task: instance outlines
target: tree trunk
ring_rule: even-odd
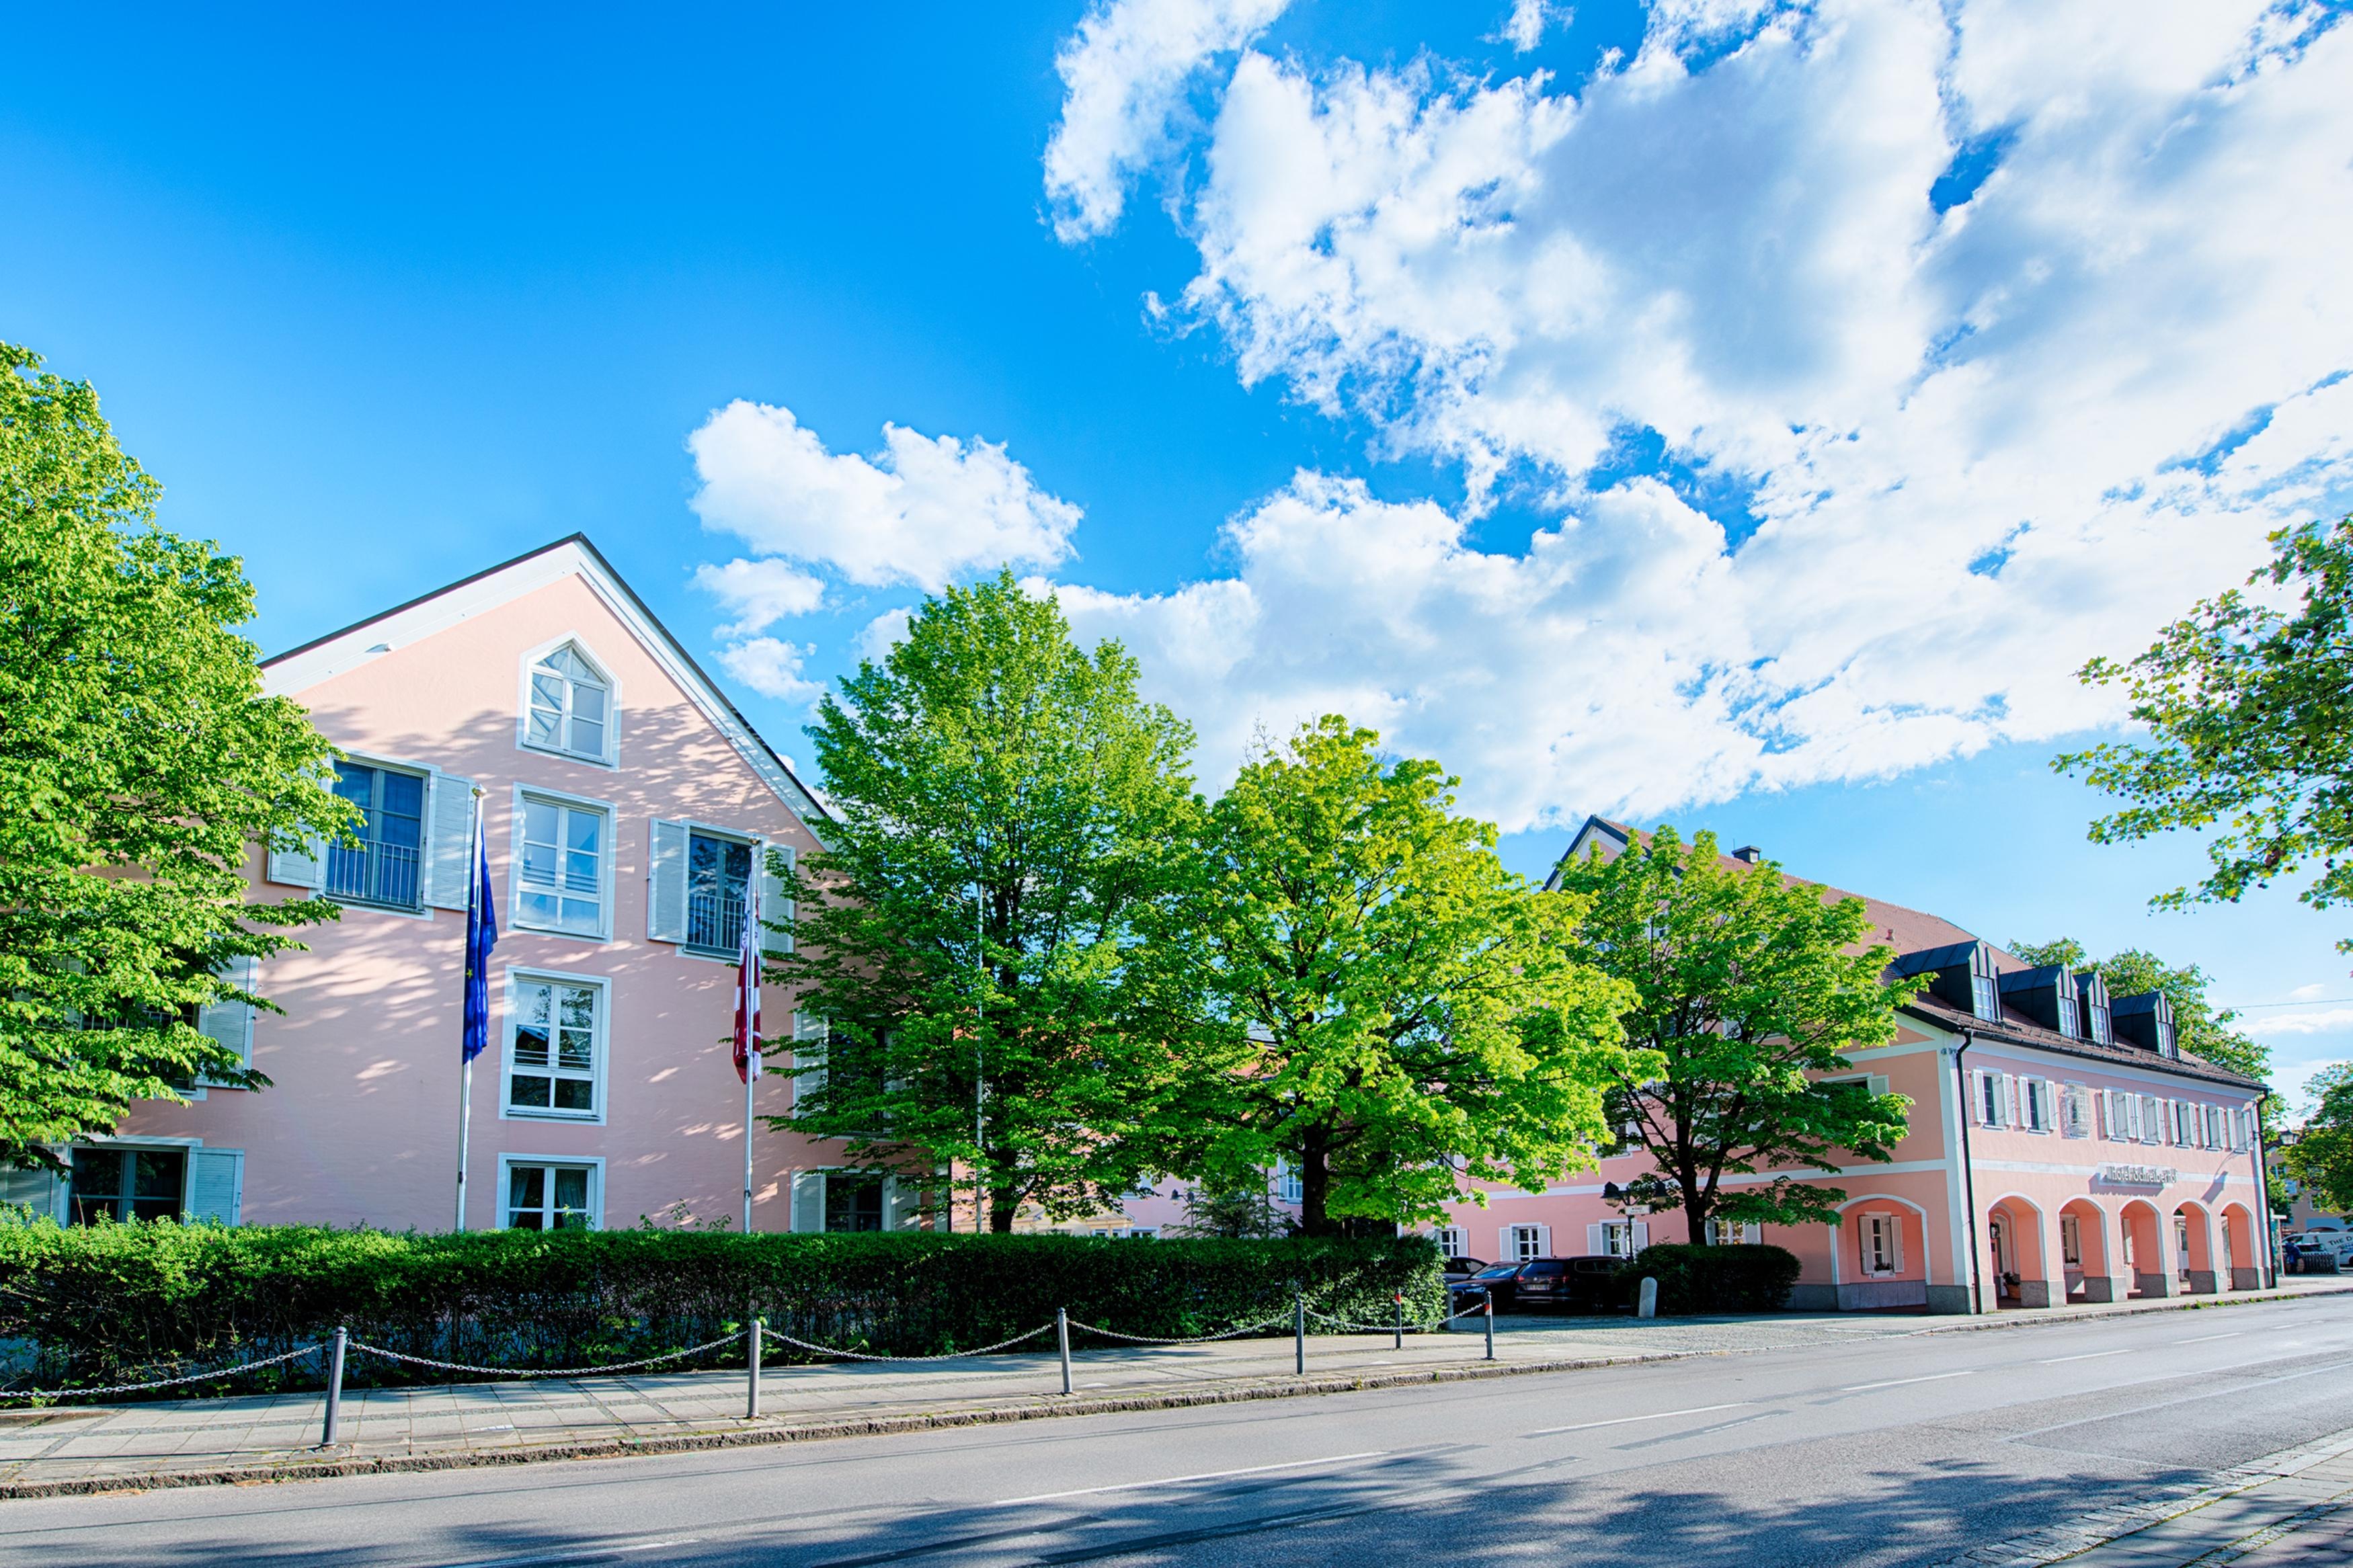
[[[1327,1215],[1330,1142],[1326,1130],[1320,1125],[1313,1125],[1304,1130],[1300,1157],[1300,1173],[1302,1187],[1301,1233],[1309,1237],[1337,1236],[1339,1228]]]
[[[990,1189],[988,1228],[992,1234],[1012,1234],[1019,1210],[1020,1195],[1018,1186],[1004,1185]]]

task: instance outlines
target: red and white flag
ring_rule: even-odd
[[[757,892],[759,881],[755,848],[754,866],[747,875],[734,1024],[733,1058],[740,1079],[749,1083],[750,1059],[760,1053],[761,943]]]

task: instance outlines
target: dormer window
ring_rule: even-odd
[[[610,681],[572,644],[566,643],[540,659],[531,669],[524,739],[530,746],[602,762],[607,758],[610,719]]]
[[[1928,992],[1949,1007],[1965,1009],[1975,1017],[1991,1022],[2000,1022],[2000,978],[1995,970],[1991,950],[1983,942],[1972,941],[1903,955],[1888,970],[1889,978],[1928,976]]]
[[[2148,992],[2114,999],[2111,1007],[2112,1027],[2123,1042],[2169,1058],[2179,1056],[2175,1020],[2170,1001],[2162,992]]]
[[[2105,980],[2096,971],[2084,971],[2076,975],[2085,1035],[2093,1043],[2105,1046],[2114,1042],[2109,997]]]
[[[2075,976],[2062,965],[2048,965],[2000,974],[1998,988],[2010,1009],[2035,1025],[2070,1039],[2078,1037],[2083,1028],[2082,1009]]]

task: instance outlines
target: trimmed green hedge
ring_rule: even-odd
[[[64,1228],[48,1220],[0,1220],[0,1339],[20,1342],[4,1386],[91,1386],[150,1379],[267,1356],[326,1336],[337,1323],[388,1350],[454,1362],[530,1369],[609,1363],[684,1348],[737,1331],[754,1314],[784,1332],[830,1346],[891,1354],[932,1354],[989,1344],[1052,1321],[1055,1310],[1129,1333],[1174,1337],[1207,1333],[1288,1312],[1295,1287],[1313,1309],[1357,1321],[1388,1321],[1395,1291],[1406,1293],[1409,1320],[1430,1321],[1446,1310],[1437,1252],[1427,1239],[1344,1241],[1114,1240],[1053,1236],[757,1235],[681,1231],[404,1233],[293,1226],[181,1226],[166,1221]],[[355,1355],[346,1373],[352,1384],[447,1382],[450,1375]],[[316,1385],[322,1373],[316,1357],[241,1378],[245,1389]],[[740,1362],[740,1344],[710,1352],[702,1365]],[[1050,1335],[1021,1348],[1051,1348]]]
[[[1657,1310],[1662,1316],[1778,1311],[1784,1308],[1803,1267],[1796,1256],[1782,1247],[1767,1245],[1695,1246],[1661,1243],[1645,1248],[1620,1278],[1630,1301],[1635,1299],[1643,1277],[1659,1280]]]

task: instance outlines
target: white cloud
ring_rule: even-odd
[[[2241,1020],[2237,1026],[2260,1037],[2319,1035],[2353,1031],[2353,1008],[2337,1007],[2307,1012],[2289,1012],[2272,1016]]]
[[[1755,787],[1882,776],[2005,740],[2040,741],[2119,715],[2070,675],[2091,654],[2136,652],[2158,623],[2245,574],[2272,527],[2353,503],[2353,295],[2341,282],[2353,243],[2353,27],[2259,0],[2144,7],[2124,29],[2105,8],[2034,0],[1831,0],[1804,8],[1696,0],[1655,7],[1646,47],[1569,94],[1544,77],[1459,79],[1427,58],[1388,68],[1243,51],[1220,93],[1201,187],[1179,216],[1201,259],[1182,307],[1225,335],[1245,382],[1271,381],[1366,430],[1372,447],[1461,461],[1479,510],[1512,495],[1563,520],[1520,549],[1470,550],[1435,507],[1386,507],[1335,480],[1308,475],[1234,526],[1237,576],[1150,600],[1065,594],[1090,618],[1169,651],[1209,624],[1227,640],[1171,666],[1206,733],[1247,724],[1219,712],[1343,707],[1464,773],[1474,801],[1513,827],[1590,808],[1662,809]],[[1680,466],[1730,483],[1757,521],[1726,532],[1651,482],[1614,487],[1595,467],[1647,427]],[[1969,199],[1940,213],[1930,195],[1960,152],[1994,164]]]
[[[1180,103],[1187,80],[1215,57],[1239,49],[1258,37],[1283,10],[1289,0],[1113,0],[1092,8],[1056,58],[1065,89],[1063,105],[1044,155],[1045,183],[1058,236],[1069,242],[1108,231],[1121,217],[1128,179],[1166,145],[1167,122]]]
[[[2289,999],[2298,1001],[2315,1001],[2326,994],[2330,986],[2324,983],[2313,983],[2293,988],[2288,994]]]
[[[786,408],[738,400],[715,412],[688,439],[702,485],[691,504],[707,527],[733,533],[764,553],[827,565],[852,583],[871,586],[908,583],[934,592],[960,573],[1008,563],[1049,566],[1068,558],[1080,509],[1038,489],[1026,468],[1009,458],[1000,444],[926,437],[895,425],[884,426],[884,447],[875,458],[832,453]]]
[[[1508,43],[1516,52],[1525,53],[1536,48],[1548,26],[1556,25],[1567,26],[1573,18],[1573,9],[1560,0],[1513,0],[1512,7],[1494,41]]]
[[[716,628],[720,637],[743,637],[765,631],[780,618],[811,613],[823,603],[824,585],[820,580],[778,559],[737,559],[723,565],[700,564],[694,574],[695,585],[715,595],[736,621]]]
[[[725,670],[752,689],[773,699],[787,701],[808,701],[817,696],[821,687],[801,676],[802,662],[808,650],[770,637],[759,637],[721,649],[715,657]]]
[[[860,631],[854,643],[854,649],[860,658],[879,663],[885,659],[892,647],[905,638],[912,614],[910,609],[902,607],[885,611],[872,618]]]

